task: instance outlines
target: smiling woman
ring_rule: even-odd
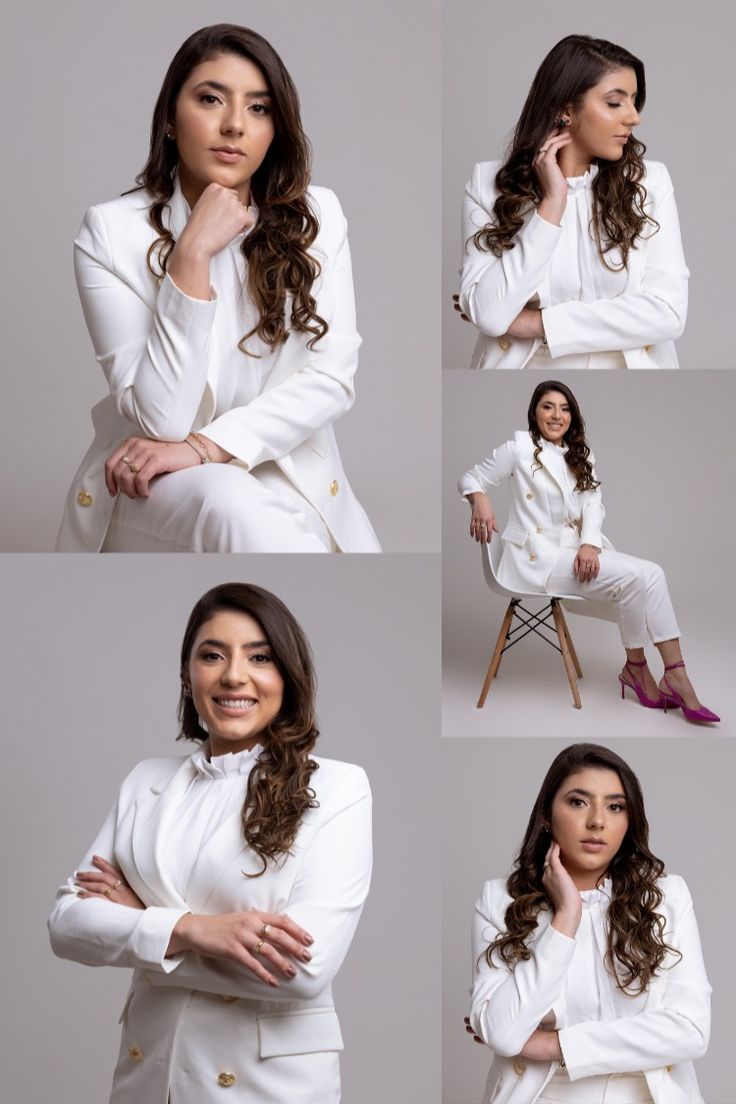
[[[688,273],[683,254],[672,184],[664,164],[644,160],[645,146],[635,135],[647,95],[643,62],[621,46],[585,35],[569,35],[553,47],[536,74],[504,160],[476,164],[464,198],[461,285],[455,308],[480,331],[472,366],[478,368],[542,367],[554,359],[558,368],[677,368],[674,340],[684,331]]]
[[[75,244],[76,273],[85,319],[111,394],[92,410],[96,436],[70,486],[56,551],[380,552],[378,541],[344,474],[332,426],[352,405],[359,347],[346,223],[334,193],[310,184],[310,147],[301,125],[298,94],[284,64],[269,43],[253,31],[229,23],[202,28],[183,43],[170,65],[154,109],[148,160],[132,192],[88,210]]]
[[[564,749],[551,764],[534,804],[514,868],[507,880],[487,881],[475,910],[472,939],[475,968],[468,1031],[495,1053],[483,1102],[498,1104],[598,1104],[615,1100],[617,1104],[703,1104],[692,1062],[707,1050],[710,1022],[710,994],[691,897],[682,877],[665,874],[664,863],[649,849],[647,821],[640,784],[630,766],[613,751],[594,744],[577,744]]]
[[[234,1089],[229,1099],[274,1104],[306,1097],[315,1104],[337,1104],[340,1098],[339,1057],[342,1041],[330,986],[346,954],[359,919],[371,876],[371,793],[362,768],[312,755],[318,733],[315,717],[315,677],[308,643],[290,611],[271,593],[255,586],[232,582],[209,590],[194,607],[184,635],[181,654],[180,737],[202,745],[187,758],[145,760],[123,782],[117,801],[75,874],[60,888],[48,923],[55,954],[85,964],[134,968],[134,975],[122,1016],[123,1032],[111,1099],[112,1104],[171,1099],[171,1104],[203,1104],[219,1100],[222,1086]]]

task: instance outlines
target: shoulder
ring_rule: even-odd
[[[502,921],[506,910],[512,899],[508,892],[506,879],[493,879],[485,882],[483,886],[477,907],[485,916]]]
[[[467,187],[468,191],[481,202],[495,195],[495,177],[503,162],[499,160],[479,162],[474,165]]]
[[[672,188],[672,181],[668,170],[664,163],[645,159],[644,162],[645,173],[644,178],[644,184],[647,190],[655,198]]]
[[[518,430],[514,432],[513,439],[507,443],[516,456],[521,456],[532,455],[534,450],[534,443],[528,430]]]
[[[87,209],[75,241],[76,245],[86,251],[97,251],[102,247],[110,250],[112,243],[137,243],[137,239],[142,235],[144,239],[149,239],[154,232],[147,215],[153,198],[147,189],[138,189],[132,193],[94,205]]]
[[[683,877],[675,874],[668,874],[659,879],[657,884],[664,896],[663,905],[677,914],[692,903],[692,898],[688,887]]]
[[[320,222],[320,227],[328,227],[332,224],[344,221],[344,214],[339,200],[335,192],[328,188],[316,185],[310,185],[306,192],[310,205]]]
[[[181,756],[179,757],[165,757],[146,759],[136,764],[126,777],[121,786],[121,794],[134,794],[145,788],[163,788],[190,756]]]
[[[370,786],[366,773],[363,768],[355,764],[317,756],[310,756],[318,765],[318,770],[312,774],[310,783],[321,802],[334,800],[341,803],[354,801],[370,795]]]

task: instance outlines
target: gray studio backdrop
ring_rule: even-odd
[[[736,735],[736,721],[729,695],[732,679],[733,629],[736,601],[728,563],[736,534],[727,451],[736,403],[736,375],[732,372],[563,372],[562,379],[575,393],[587,425],[587,439],[594,452],[606,515],[603,530],[617,550],[658,562],[664,568],[682,636],[683,654],[702,701],[722,716],[719,735]],[[483,577],[480,547],[468,535],[470,508],[455,490],[460,475],[526,426],[526,412],[533,389],[543,376],[536,372],[467,372],[443,373],[443,425],[443,735],[450,736],[556,735],[561,727],[580,740],[591,734],[699,737],[703,730],[684,721],[679,710],[668,714],[640,707],[631,693],[622,704],[617,679],[624,657],[616,624],[571,613],[567,619],[584,673],[580,686],[583,709],[575,710],[559,655],[532,635],[506,653],[483,710],[474,708],[508,601],[488,590]],[[491,496],[501,530],[506,519],[507,488],[502,485]],[[653,645],[647,654],[657,679],[662,674],[659,657]]]
[[[647,157],[667,164],[674,184],[686,259],[691,272],[689,313],[686,330],[676,345],[681,368],[734,368],[730,318],[725,308],[735,284],[730,260],[736,248],[736,226],[725,214],[722,201],[736,170],[736,147],[732,141],[731,97],[732,44],[736,21],[733,5],[725,0],[699,5],[686,0],[620,0],[614,7],[571,0],[560,6],[533,0],[520,9],[490,0],[454,0],[443,5],[443,364],[448,369],[468,367],[477,331],[452,311],[451,295],[457,291],[461,244],[460,221],[464,186],[476,161],[501,159],[535,73],[543,57],[558,40],[571,33],[588,34],[618,43],[642,59],[646,67],[647,101],[637,133],[647,146]]]
[[[463,1017],[468,1013],[471,978],[470,927],[473,908],[485,880],[508,876],[544,774],[556,754],[574,740],[557,736],[554,740],[445,742],[443,753],[443,1034],[443,1104],[479,1104],[492,1055],[488,1048],[474,1043],[464,1030]],[[607,743],[632,766],[643,787],[653,852],[665,862],[667,872],[684,876],[693,897],[709,979],[713,987],[711,1040],[708,1052],[696,1065],[701,1091],[707,1104],[729,1104],[733,1101],[732,1042],[732,998],[736,977],[733,956],[723,952],[731,943],[731,917],[736,900],[731,875],[729,814],[734,761],[731,742],[709,740],[665,741],[661,745],[629,739],[605,741],[589,733],[591,742]],[[458,815],[459,794],[462,802],[462,815]]]
[[[77,865],[112,804],[124,775],[143,757],[192,754],[193,745],[175,741],[179,646],[190,608],[205,589],[228,580],[253,581],[276,592],[298,617],[313,646],[319,682],[319,753],[363,765],[373,788],[375,861],[372,889],[353,944],[334,988],[346,1044],[343,1060],[344,1099],[350,1104],[439,1099],[440,1000],[439,983],[439,822],[436,816],[438,735],[439,685],[439,577],[437,556],[414,556],[409,574],[405,557],[302,557],[296,573],[293,557],[23,556],[0,557],[0,597],[5,621],[0,666],[5,727],[2,789],[4,1000],[9,1011],[1,1041],[5,1100],[37,1104],[60,1098],[60,1086],[74,1086],[71,1098],[83,1104],[98,1104],[107,1098],[118,1045],[118,1019],[129,977],[129,970],[92,969],[52,957],[45,921],[55,890]],[[415,785],[420,762],[422,785]]]
[[[5,142],[13,156],[2,182],[6,227],[2,300],[5,308],[3,394],[6,416],[0,447],[0,499],[3,509],[2,552],[51,550],[68,485],[92,437],[89,411],[106,389],[83,321],[72,270],[72,243],[87,208],[129,190],[146,159],[153,106],[170,59],[187,36],[208,22],[231,21],[255,28],[273,43],[293,75],[302,100],[304,124],[314,148],[314,181],[336,191],[348,219],[362,346],[355,407],[336,426],[347,472],[387,551],[437,551],[439,546],[439,515],[436,492],[439,477],[440,239],[434,228],[440,200],[439,99],[439,5],[421,0],[377,0],[369,5],[331,0],[267,5],[226,0],[213,7],[189,0],[104,5],[73,0],[62,7],[48,4],[15,5],[6,17],[6,38],[11,45],[3,75],[6,102],[15,104],[4,116]]]

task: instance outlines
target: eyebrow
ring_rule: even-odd
[[[200,642],[199,648],[205,645],[218,647],[222,649],[226,649],[230,646],[225,643],[215,639],[209,638]],[[264,639],[249,642],[242,645],[243,648],[270,647],[270,645],[268,641]]]
[[[568,792],[565,796],[569,796],[572,794],[579,794],[592,799],[596,796],[587,790],[578,788],[574,788]],[[625,794],[621,793],[611,794],[605,795],[605,800],[618,799],[625,799]]]
[[[231,94],[233,90],[220,82],[212,80],[205,80],[194,86],[194,91],[204,86],[207,86],[226,94]],[[271,93],[266,89],[261,91],[251,91],[245,93],[246,98],[258,98],[271,97]]]
[[[630,97],[635,98],[638,93],[638,90],[633,93],[631,93],[626,90],[619,88],[615,88],[607,91],[604,95],[619,94],[625,97]]]

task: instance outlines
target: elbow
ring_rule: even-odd
[[[464,288],[462,286],[459,296],[459,305],[462,312],[472,324],[484,334],[488,336],[497,338],[506,334],[517,313],[509,309],[508,304],[502,299],[492,302],[485,302],[479,307],[476,298],[476,283]]]
[[[529,1036],[529,1032],[520,1032],[517,1026],[512,1021],[502,1024],[493,1021],[488,1013],[488,1002],[479,1009],[472,1009],[470,1019],[471,1025],[475,1032],[494,1053],[500,1057],[511,1058],[517,1056],[521,1051]]]
[[[288,993],[290,997],[297,1001],[312,1002],[321,996],[332,982],[332,975],[324,970],[302,969],[294,979],[281,983],[284,994]]]

